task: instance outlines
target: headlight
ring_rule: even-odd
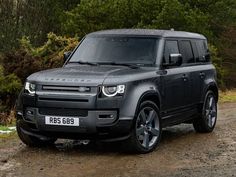
[[[34,95],[35,94],[36,86],[37,85],[27,82],[25,84],[25,92],[31,95]]]
[[[123,94],[125,91],[125,85],[118,85],[116,86],[103,86],[102,88],[102,92],[105,96],[109,97],[113,97],[119,94]]]

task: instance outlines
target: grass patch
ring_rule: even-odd
[[[0,130],[5,131],[10,131],[10,129],[6,126],[1,126],[0,124]]]
[[[14,130],[13,132],[6,134],[0,134],[0,139],[3,139],[12,137],[16,135],[16,132]]]
[[[14,125],[12,126],[13,125],[9,126],[6,126],[0,125],[0,131],[11,131],[8,133],[0,133],[0,139],[8,138],[16,134],[16,131],[9,128],[10,127],[14,127]]]
[[[220,91],[219,100],[221,103],[232,102],[236,102],[236,88],[235,90],[231,90],[225,91],[224,92]]]

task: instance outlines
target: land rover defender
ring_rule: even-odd
[[[197,132],[211,132],[215,127],[217,116],[218,89],[216,79],[216,71],[211,61],[206,38],[202,34],[164,30],[132,29],[121,29],[94,32],[85,36],[74,50],[64,54],[64,64],[62,68],[51,69],[34,73],[28,77],[17,101],[17,131],[21,140],[28,146],[39,146],[52,144],[59,138],[89,140],[98,139],[104,141],[125,141],[132,150],[141,153],[146,153],[155,149],[160,141],[163,128],[182,123],[192,123]]]

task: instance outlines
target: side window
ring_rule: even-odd
[[[206,44],[204,40],[198,40],[196,41],[196,45],[199,55],[198,59],[197,57],[197,62],[206,62],[206,57],[207,53],[208,53]]]
[[[170,54],[179,54],[178,42],[173,40],[166,40],[165,44],[164,55],[163,63],[169,63],[169,58]]]
[[[192,41],[192,47],[194,56],[197,62],[199,61],[199,53],[197,47],[196,40],[194,41]]]
[[[183,63],[193,63],[195,62],[192,49],[191,44],[191,42],[189,41],[180,41],[179,44],[180,52],[182,55],[183,59]]]

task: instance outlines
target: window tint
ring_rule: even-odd
[[[157,39],[153,38],[133,37],[118,37],[102,36],[98,37],[86,37],[79,46],[75,52],[72,56],[69,62],[75,62],[82,61],[99,63],[106,62],[126,63],[143,64],[151,64],[155,63],[156,47],[157,43]]]
[[[183,63],[192,63],[196,62],[194,60],[194,58],[191,45],[190,41],[180,41],[179,44],[180,52],[182,55],[183,59]]]
[[[168,40],[170,41],[167,40],[165,43],[164,56],[163,63],[169,63],[169,58],[170,54],[179,54],[178,43],[177,41],[172,41]]]
[[[206,60],[207,51],[207,47],[204,40],[197,40],[196,43],[196,45],[198,52],[199,55],[197,59],[198,62],[205,62]]]
[[[198,60],[199,62],[199,55],[196,43],[196,41],[192,41],[192,47],[194,56],[197,62]]]

